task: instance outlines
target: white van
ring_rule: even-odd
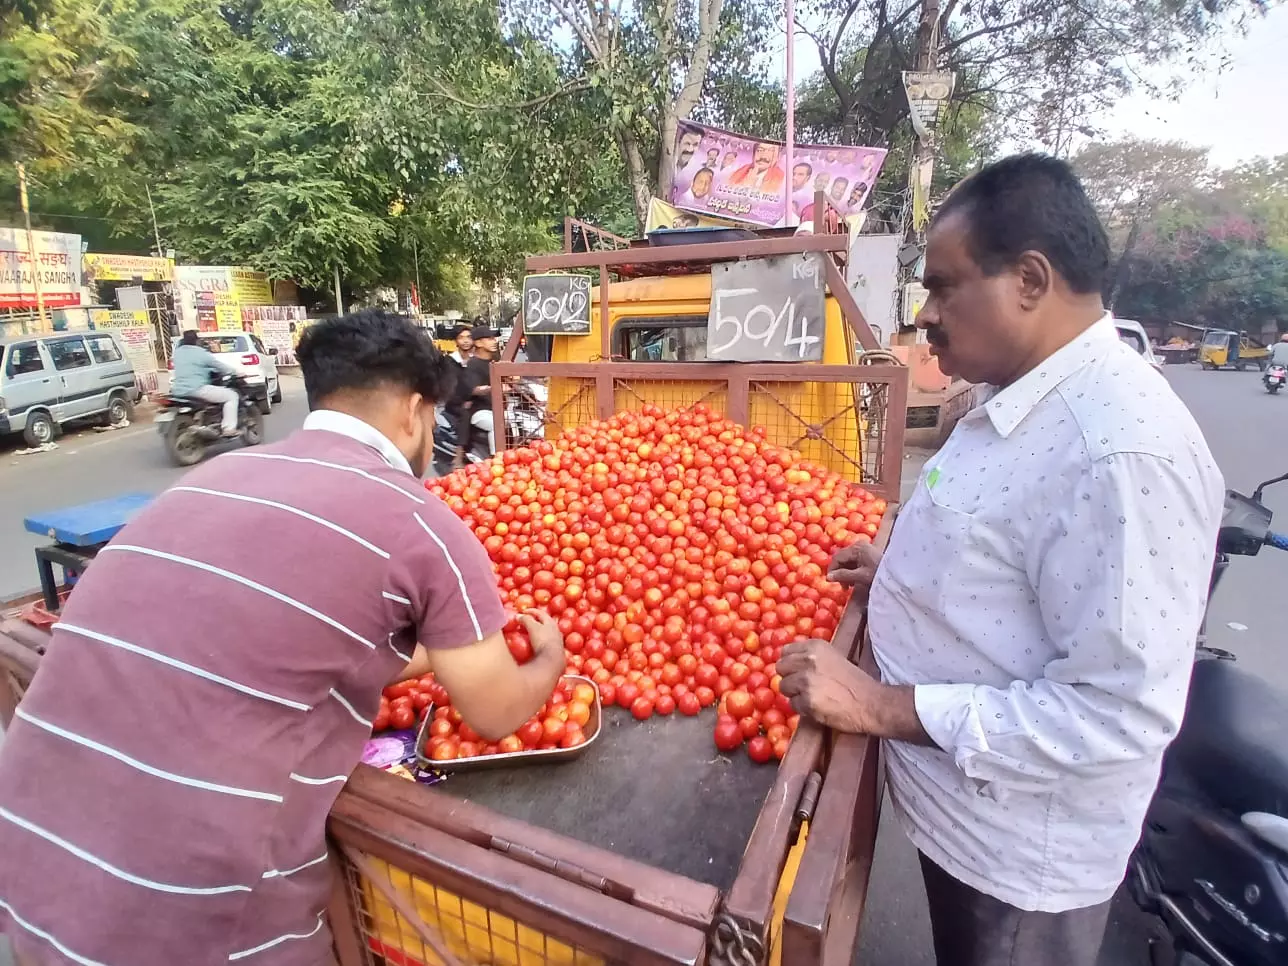
[[[78,333],[64,332],[12,337],[0,341],[0,436],[21,432],[29,446],[40,446],[51,442],[66,422],[99,417],[111,426],[127,421],[139,396],[134,370],[117,335],[108,329]]]

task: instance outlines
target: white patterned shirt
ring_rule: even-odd
[[[905,832],[926,856],[960,881],[1021,909],[1059,912],[1108,900],[1120,882],[1158,777],[1162,754],[1181,723],[1223,502],[1224,483],[1194,420],[1160,374],[1120,340],[1107,316],[1011,385],[990,395],[963,418],[939,453],[927,463],[914,494],[900,513],[871,591],[869,629],[884,681],[914,686],[917,715],[937,749],[889,740],[884,749],[892,801]]]

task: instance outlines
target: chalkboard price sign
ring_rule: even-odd
[[[707,358],[714,361],[767,361],[790,362],[819,361],[823,358],[825,319],[825,270],[822,253],[801,253],[715,264],[712,268],[712,289],[707,332]]]
[[[523,325],[526,334],[581,335],[590,334],[590,280],[588,276],[572,274],[542,274],[525,276],[523,284]]]

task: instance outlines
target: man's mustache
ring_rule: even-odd
[[[938,348],[942,348],[947,346],[949,341],[946,334],[937,326],[933,326],[926,329],[926,338],[928,343]]]

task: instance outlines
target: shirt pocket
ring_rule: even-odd
[[[933,613],[942,613],[945,597],[959,576],[964,554],[974,544],[977,522],[972,513],[939,503],[933,496],[933,489],[923,485],[900,513],[888,550],[883,559],[879,579],[889,581],[898,595],[912,605]]]

